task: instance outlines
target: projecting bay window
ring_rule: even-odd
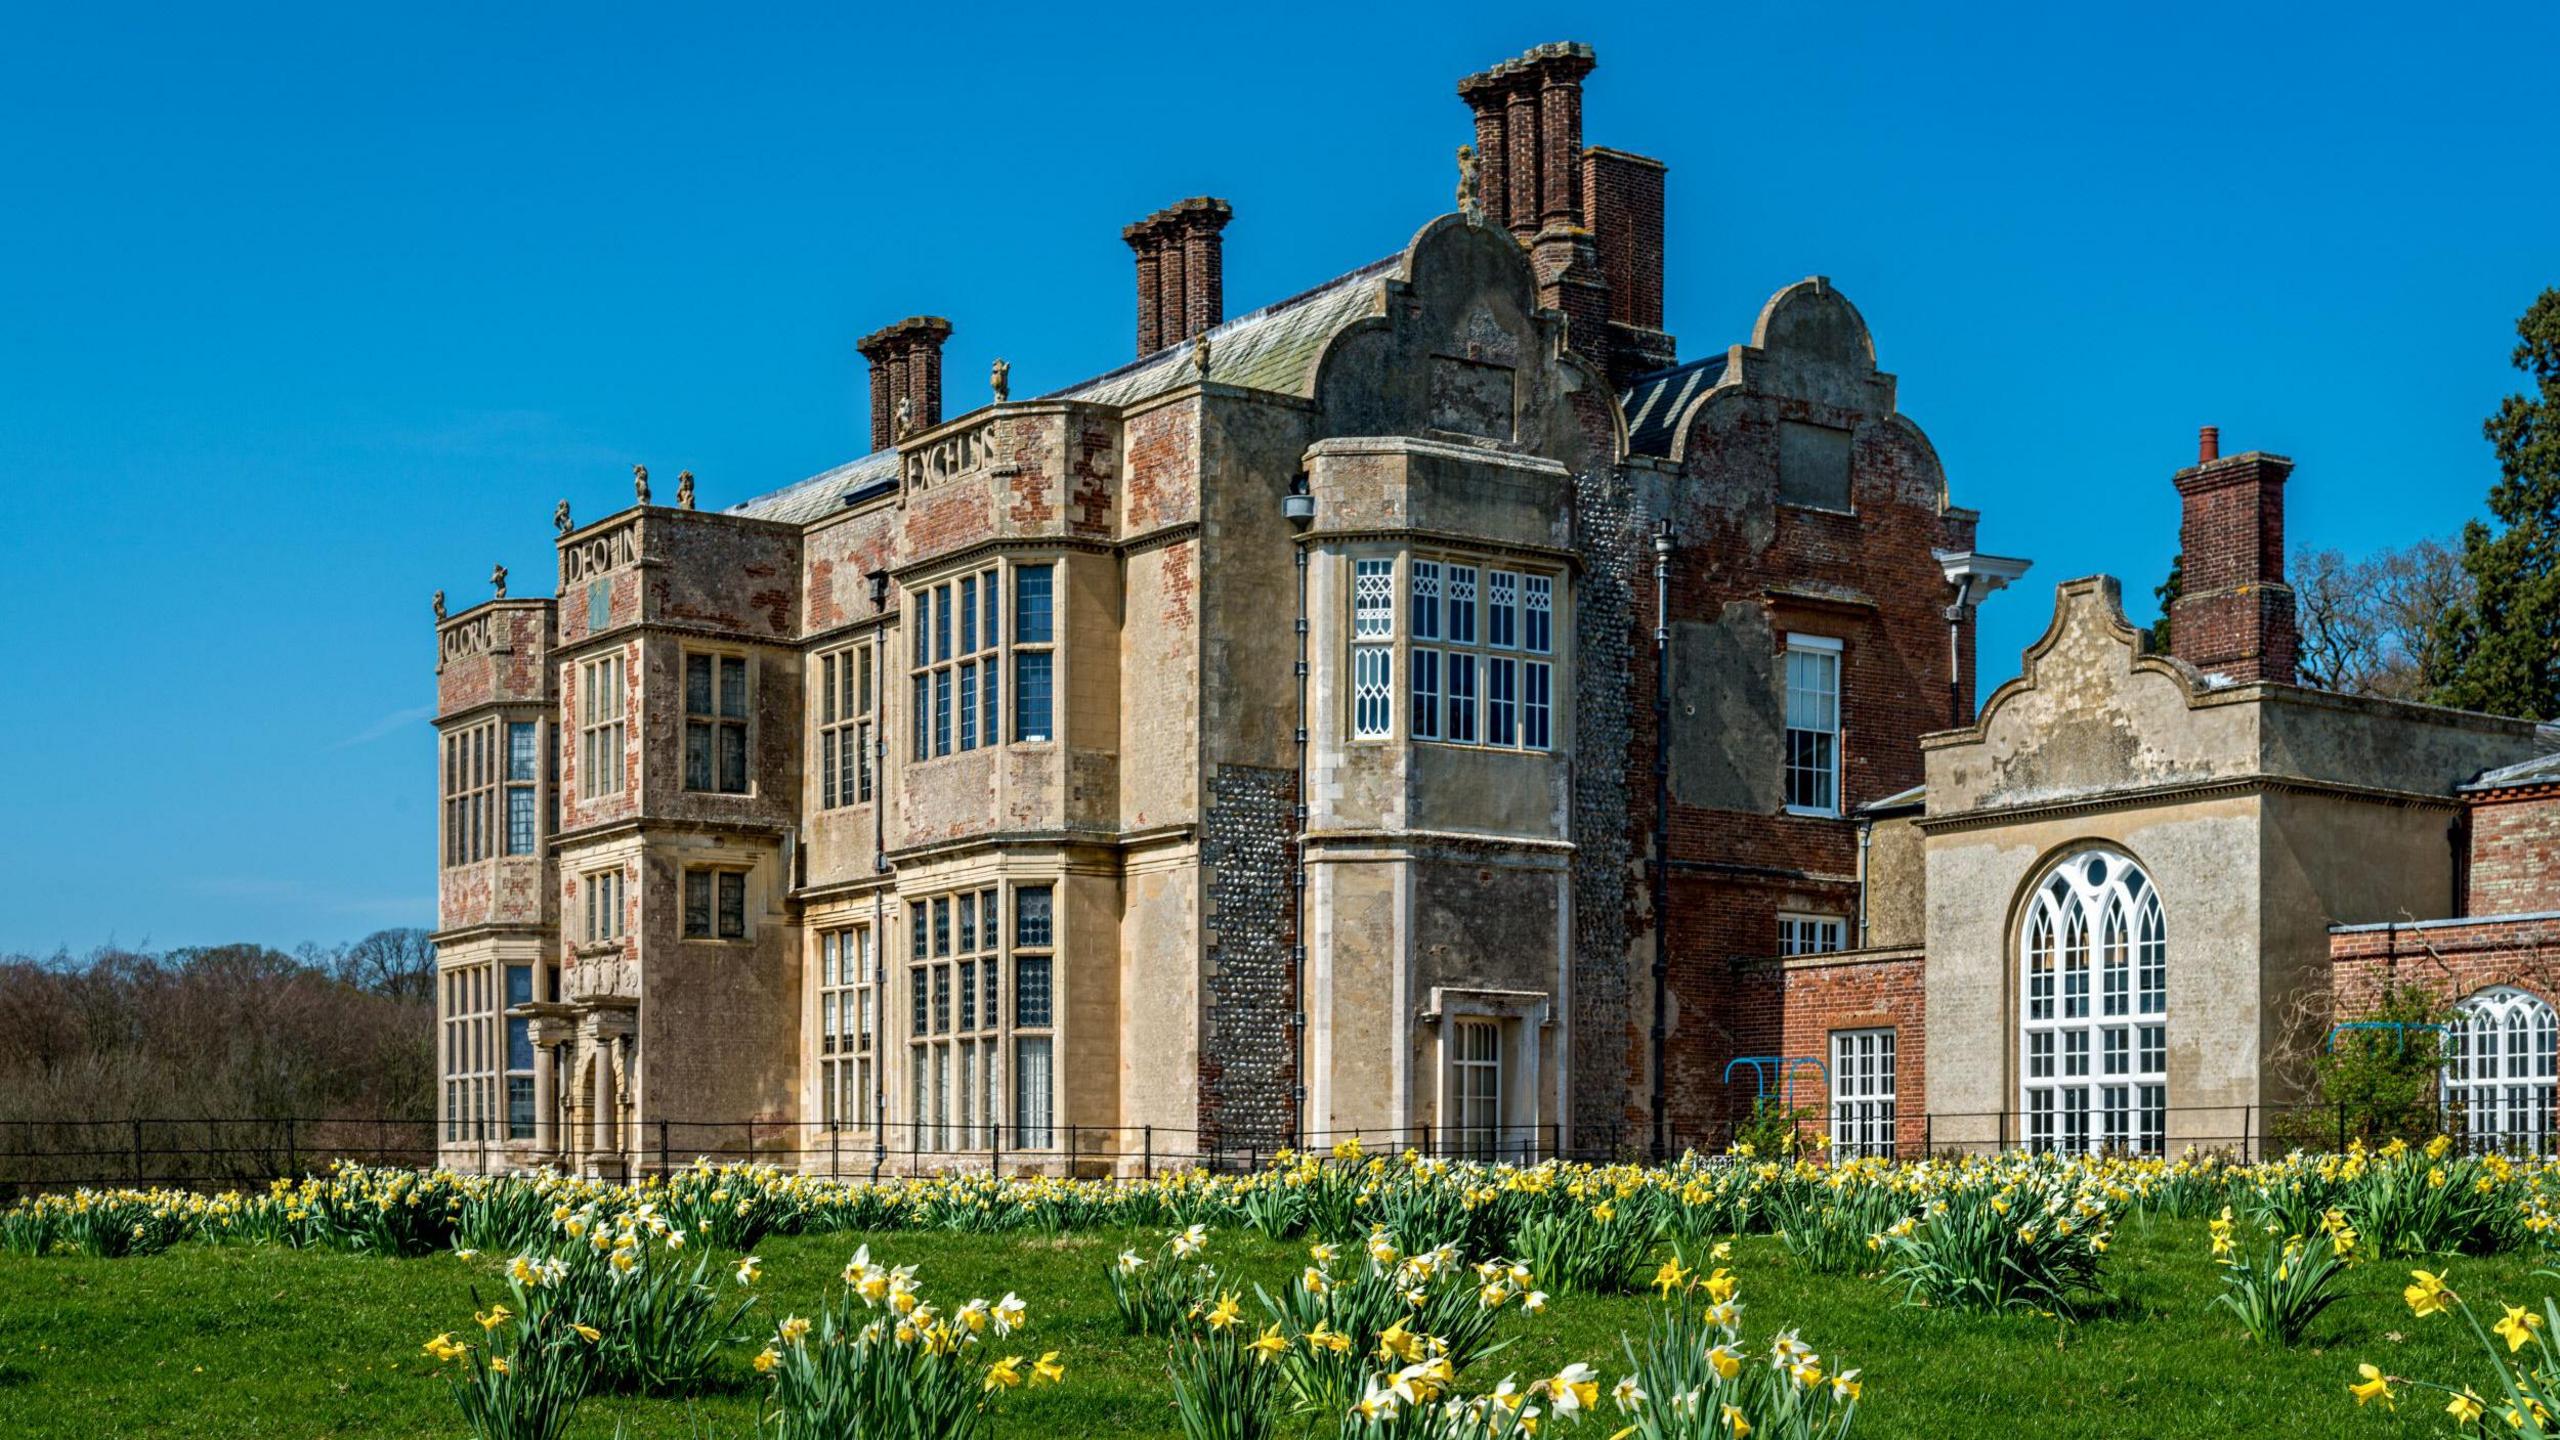
[[[1837,816],[1839,812],[1841,642],[1829,637],[1790,635],[1785,654],[1786,707],[1785,758],[1785,809],[1793,815]]]
[[[920,762],[1005,743],[1005,671],[1009,656],[1012,675],[1012,741],[1045,741],[1052,738],[1053,565],[995,566],[913,590],[909,616],[912,758]],[[1013,602],[1009,615],[1004,602],[1009,583]]]
[[[1054,1146],[1054,889],[1047,885],[1022,885],[1014,887],[1012,1083],[1014,1146],[1024,1149],[1044,1149]]]
[[[532,1140],[535,1134],[535,1052],[528,1017],[510,1014],[504,1017],[505,1063],[506,1138],[510,1140]],[[528,966],[506,966],[504,1002],[509,1009],[534,1001],[533,970]]]
[[[685,711],[684,788],[690,791],[741,794],[748,792],[748,747],[749,681],[747,660],[739,655],[685,654]]]
[[[583,879],[584,935],[588,944],[620,940],[625,932],[625,873],[621,868],[587,874]]]
[[[512,721],[506,724],[505,827],[505,854],[519,856],[535,854],[537,835],[538,778],[540,774],[539,725],[529,721]]]
[[[1445,558],[1416,558],[1410,562],[1407,588],[1409,603],[1410,734],[1414,739],[1543,751],[1553,746],[1555,576],[1466,564]]]
[[[911,1102],[923,1147],[939,1150],[985,1148],[994,1144],[1000,1118],[996,1070],[1002,1032],[1000,891],[990,887],[911,901],[910,1039],[916,1083]]]
[[[1015,742],[1045,742],[1054,738],[1053,707],[1055,622],[1053,584],[1054,566],[1045,564],[1014,566],[1015,594],[1012,641],[1015,702],[1012,737]]]
[[[499,727],[492,722],[444,735],[445,866],[451,867],[488,859],[498,844],[495,810],[500,757],[495,754],[499,744]]]
[[[444,1139],[450,1143],[473,1143],[497,1138],[499,1041],[496,967],[484,964],[446,970],[441,977],[442,1070],[444,1078]]]
[[[627,734],[626,658],[618,653],[585,662],[580,667],[579,795],[584,800],[619,794],[624,788]]]
[[[820,656],[819,753],[821,809],[870,803],[873,798],[872,742],[874,713],[873,653],[869,645],[859,645]]]
[[[690,940],[735,940],[747,938],[746,915],[747,873],[735,870],[701,868],[684,871],[683,937]]]
[[[1352,699],[1352,733],[1355,739],[1384,739],[1393,735],[1394,661],[1394,560],[1390,558],[1356,559],[1353,563],[1351,650],[1353,684]]]
[[[817,1001],[819,1008],[819,1107],[825,1129],[869,1131],[877,1049],[873,935],[868,925],[820,933],[820,963]]]

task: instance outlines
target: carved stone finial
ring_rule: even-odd
[[[572,518],[570,502],[565,497],[557,503],[553,516],[556,531],[563,536],[569,533],[575,528]]]
[[[1211,340],[1208,333],[1204,332],[1194,338],[1193,344],[1192,361],[1196,372],[1201,379],[1205,380],[1209,376],[1211,361]]]
[[[911,398],[902,396],[897,400],[894,415],[894,438],[904,440],[913,428],[913,407]]]
[[[433,593],[432,602],[435,619],[440,623],[448,617],[446,595],[443,590],[439,589]]]
[[[651,492],[649,484],[647,467],[643,464],[634,464],[633,469],[635,492],[639,506],[648,506],[651,502]]]
[[[490,582],[494,588],[496,599],[506,599],[508,571],[502,563],[493,567]]]
[[[992,364],[990,374],[990,383],[995,403],[1005,403],[1009,398],[1009,385],[1010,363],[999,356]]]
[[[1474,147],[1470,144],[1461,144],[1456,152],[1459,175],[1457,191],[1458,209],[1469,225],[1482,225],[1484,215],[1480,194],[1479,166]]]
[[[694,478],[690,470],[680,472],[678,479],[678,504],[682,509],[691,510],[695,508]]]

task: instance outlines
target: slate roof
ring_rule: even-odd
[[[2560,751],[2511,765],[2486,771],[2461,788],[2467,791],[2493,790],[2560,783]],[[2550,739],[2550,731],[2546,726],[2545,736]]]
[[[1210,355],[1209,380],[1221,384],[1289,394],[1305,394],[1326,344],[1346,323],[1377,313],[1379,281],[1393,272],[1403,257],[1397,255],[1378,260],[1307,291],[1227,321],[1208,332]],[[883,482],[894,484],[898,473],[897,452],[891,448],[854,460],[783,488],[729,507],[726,513],[801,525],[844,507],[844,496]],[[1193,345],[1186,342],[1037,398],[1126,406],[1175,389],[1199,378],[1192,361]]]
[[[1693,401],[1722,380],[1730,356],[1721,352],[1671,368],[1635,378],[1619,399],[1627,420],[1629,452],[1667,458],[1677,434],[1679,423]]]
[[[792,524],[804,524],[844,507],[844,496],[884,483],[894,486],[898,475],[898,452],[890,448],[853,460],[787,487],[728,507],[725,513]]]

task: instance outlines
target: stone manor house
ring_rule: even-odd
[[[1230,320],[1221,279],[1225,202],[1189,199],[1134,223],[1136,355],[1112,372],[1021,400],[999,364],[990,402],[946,415],[941,317],[910,318],[869,334],[868,454],[723,510],[651,501],[578,525],[560,505],[556,588],[437,615],[440,1139],[447,1164],[627,1174],[714,1153],[809,1167],[1104,1169],[1365,1135],[1446,1152],[1522,1156],[1716,1144],[1761,1089],[1821,1109],[1842,1152],[2008,1144],[2149,1148],[2226,1135],[2302,1091],[2300,1020],[2394,980],[2443,986],[2481,1027],[2457,1064],[2477,1124],[2548,1128],[2556,1026],[2535,957],[2558,954],[2560,774],[2532,725],[2298,688],[2282,559],[2283,459],[2211,454],[2179,475],[2187,581],[2172,654],[2150,654],[2104,579],[2063,584],[2052,629],[1975,715],[1974,607],[2028,567],[1985,553],[1850,301],[1819,277],[1768,298],[1746,340],[1683,358],[1663,324],[1665,164],[1582,141],[1586,46],[1548,45],[1458,83],[1474,122],[1459,206],[1374,263]]]

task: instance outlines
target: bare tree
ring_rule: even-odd
[[[2423,538],[2407,546],[2352,559],[2335,550],[2298,552],[2291,565],[2301,637],[2300,676],[2307,686],[2408,701],[2425,699],[2442,680],[2444,659],[2436,632],[2438,616],[2467,599],[2470,582],[2457,553],[2435,539]]]
[[[393,1000],[425,1003],[434,997],[435,950],[428,931],[411,926],[378,930],[348,946],[334,958],[337,976],[344,982]]]

